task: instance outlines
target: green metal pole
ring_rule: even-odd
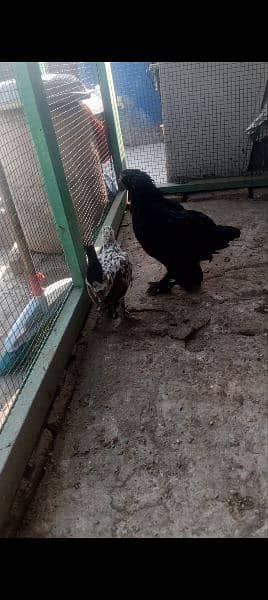
[[[126,168],[125,153],[117,105],[115,92],[113,82],[111,67],[109,62],[96,62],[103,104],[108,137],[109,146],[113,159],[117,182],[119,178],[122,170]]]
[[[47,194],[49,204],[55,220],[57,231],[75,287],[84,287],[84,281],[86,266],[86,261],[75,212],[67,184],[57,141],[42,81],[39,63],[33,63],[17,62],[12,65],[20,98],[36,151]]]

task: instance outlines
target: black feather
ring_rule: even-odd
[[[91,246],[84,246],[84,249],[88,259],[88,261],[86,277],[88,283],[92,283],[97,282],[102,283],[103,281],[103,272],[102,267],[98,259],[95,249],[94,245],[89,245]]]
[[[196,286],[200,286],[204,275],[200,266],[200,261],[212,260],[214,254],[219,250],[227,247],[230,241],[240,236],[240,230],[234,227],[218,225],[209,217],[201,212],[186,209],[179,203],[166,199],[148,175],[136,169],[127,169],[122,173],[121,182],[128,191],[132,209],[132,220],[134,232],[143,249],[151,256],[155,258],[167,268],[167,275],[160,283],[166,287],[165,291],[171,287],[170,281],[173,280],[189,290]]]

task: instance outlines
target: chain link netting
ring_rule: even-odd
[[[72,282],[57,235],[40,171],[36,153],[23,112],[11,63],[0,63],[0,135],[1,139],[0,158],[0,323],[0,429],[26,380],[30,369],[51,329],[72,287]],[[75,209],[84,244],[94,241],[101,223],[115,196],[117,189],[112,160],[108,148],[102,102],[95,63],[90,63],[94,73],[94,84],[89,90],[81,76],[80,63],[40,63],[44,89],[58,143],[66,178]]]
[[[157,70],[154,63],[144,62],[112,62],[111,66],[116,97],[125,151],[126,161],[128,168],[139,168],[150,174],[158,184],[166,181],[166,159],[165,144],[163,132],[163,122],[161,96],[159,89]]]
[[[98,78],[96,63],[43,63],[46,82],[45,91],[59,147],[69,189],[76,212],[83,242],[87,244],[94,240],[99,229],[101,223],[115,197],[117,190],[116,180],[113,165],[108,146],[101,93]],[[91,79],[87,75],[88,71],[92,74]]]
[[[262,174],[268,170],[268,135],[267,131],[268,115],[268,62],[262,62],[202,62],[170,62],[150,63],[112,63],[112,70],[125,148],[128,167],[144,169],[159,183],[181,183],[195,179],[219,177],[246,176],[250,174]]]
[[[128,167],[139,168],[149,173],[158,184],[170,182],[183,182],[198,178],[246,176],[252,173],[261,175],[268,170],[268,62],[212,63],[171,63],[111,63],[115,90]],[[11,63],[0,63],[0,312],[0,428],[26,379],[27,374],[71,288],[72,282],[56,232],[33,144],[25,119],[12,69]],[[45,96],[51,116],[70,193],[75,209],[83,243],[87,244],[94,240],[117,192],[117,187],[112,158],[108,148],[106,128],[96,63],[40,63]]]
[[[0,427],[2,426],[18,394],[60,307],[64,302],[72,284],[69,272],[60,247],[55,253],[54,242],[56,238],[55,229],[41,176],[35,151],[23,112],[11,64],[1,62],[0,79],[0,215],[0,397]]]

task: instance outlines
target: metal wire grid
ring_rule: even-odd
[[[1,165],[30,253],[34,270],[42,272],[45,277],[43,285],[50,290],[49,301],[42,304],[42,308],[25,329],[25,319],[31,318],[33,308],[31,304],[32,296],[27,273],[18,246],[21,240],[11,223],[3,181],[0,187],[0,429],[3,424],[25,380],[31,366],[55,319],[59,309],[68,295],[71,284],[70,274],[55,232],[55,228],[44,189],[34,148],[26,125],[14,79],[11,79],[12,73],[11,65],[1,63],[1,73],[9,76],[8,80],[2,80],[0,84],[0,157]],[[70,278],[60,297],[55,289],[46,287],[66,278]],[[12,344],[6,342],[13,326]],[[24,319],[20,319],[24,310]]]
[[[121,72],[117,63],[112,63],[114,82],[128,167],[139,168],[148,172],[157,183],[182,182],[197,178],[225,177],[249,175],[254,165],[250,160],[253,151],[252,138],[246,131],[252,122],[260,113],[268,76],[268,63],[260,62],[221,63],[213,62],[162,62],[157,64],[139,63],[120,63]],[[254,169],[255,174],[263,173],[256,162]],[[262,152],[267,152],[264,141]],[[158,103],[162,106],[159,112]]]
[[[170,182],[198,178],[239,176],[247,173],[252,143],[246,132],[247,128],[260,111],[268,75],[268,63],[245,62],[229,63],[208,62],[204,63],[161,63],[159,73],[162,103],[168,178]]]
[[[67,181],[77,215],[83,242],[88,243],[95,239],[101,223],[115,196],[117,189],[113,163],[108,151],[100,92],[97,84],[89,92],[79,79],[79,63],[41,63],[41,69],[44,88],[59,146]],[[0,158],[12,197],[14,201],[35,269],[43,272],[46,277],[45,285],[51,284],[69,276],[50,212],[33,146],[24,118],[10,63],[1,64],[0,74],[2,98],[0,106],[0,130],[2,141]],[[16,238],[2,197],[1,205],[0,242],[1,269],[0,274],[1,323],[0,328],[0,370],[2,356],[6,350],[5,342],[12,327],[21,336],[20,316],[24,308],[27,316],[30,297],[29,281],[24,271],[16,243]],[[55,302],[53,311],[49,310],[39,317],[39,327],[27,346],[27,351],[18,355],[9,372],[0,377],[0,427],[2,426],[25,380],[30,369],[56,318],[59,311],[68,295],[69,288],[61,294],[60,302]],[[91,63],[94,73],[94,81],[98,81],[95,63]],[[56,299],[52,289],[50,302]]]
[[[157,70],[152,63],[133,62],[131,63],[123,62],[121,63],[111,63],[114,84],[126,157],[126,163],[129,168],[139,168],[150,174],[157,183],[165,183],[167,179],[166,168],[166,159],[162,120],[162,110],[161,99],[157,77]]]
[[[89,63],[95,84],[87,87],[80,77],[81,71],[79,63],[65,63],[44,63],[46,83],[45,87],[46,95],[59,147],[69,189],[77,215],[80,230],[84,245],[94,240],[101,223],[115,197],[117,189],[112,159],[108,147],[101,95],[98,83],[96,63]]]

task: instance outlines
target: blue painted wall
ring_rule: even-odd
[[[137,120],[142,122],[145,127],[162,123],[161,101],[159,92],[154,89],[152,75],[148,72],[149,62],[112,62],[111,65],[117,99],[120,98],[119,105],[119,114],[124,122],[127,112],[127,119],[130,125],[135,126]],[[80,77],[86,86],[90,87],[98,83],[97,72],[95,63],[80,63],[79,69],[80,71]]]

